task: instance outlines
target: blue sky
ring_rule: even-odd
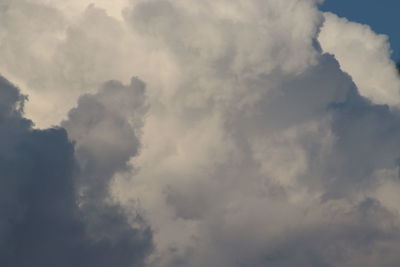
[[[392,57],[395,61],[400,61],[400,37],[399,24],[400,1],[398,0],[353,0],[325,0],[325,2],[322,6],[321,9],[325,11],[330,11],[342,17],[346,17],[350,20],[369,25],[375,32],[388,35],[390,40],[393,52]]]

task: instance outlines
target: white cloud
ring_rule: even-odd
[[[397,73],[395,64],[390,58],[391,50],[387,36],[374,33],[369,26],[349,21],[345,18],[340,18],[334,14],[330,13],[324,13],[325,21],[318,39],[321,44],[323,51],[333,54],[340,63],[342,70],[350,74],[358,87],[362,95],[368,98],[375,103],[380,104],[399,105],[400,101],[400,79]]]

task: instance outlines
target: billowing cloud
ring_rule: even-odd
[[[396,67],[394,62],[390,58],[391,50],[389,45],[387,36],[375,34],[368,25],[362,25],[357,23],[351,22],[344,18],[340,18],[331,13],[324,13],[325,21],[318,39],[320,42],[324,51],[330,53],[334,54],[340,63],[342,70],[350,74],[363,96],[367,97],[375,103],[380,104],[398,105],[400,97],[400,80],[396,72]]]
[[[90,242],[108,240],[115,252],[111,258],[121,260],[116,263],[109,258],[89,258],[80,266],[91,266],[99,260],[104,266],[136,266],[142,264],[149,267],[200,266],[236,267],[243,266],[397,266],[400,245],[399,180],[400,145],[399,82],[386,37],[374,33],[369,28],[318,10],[319,0],[262,0],[240,1],[183,0],[119,1],[114,7],[100,0],[89,6],[84,2],[72,1],[67,5],[57,1],[35,1],[20,0],[6,7],[1,33],[0,69],[21,83],[23,92],[33,96],[27,108],[27,115],[36,120],[40,127],[61,122],[62,127],[51,130],[33,130],[27,125],[29,133],[62,132],[70,150],[73,180],[67,179],[73,186],[73,211],[80,211],[79,216],[71,216],[84,225],[83,234]],[[17,15],[31,5],[39,10],[28,14],[34,23],[25,26],[26,17]],[[27,45],[40,31],[46,33],[33,44]],[[85,250],[78,246],[71,246],[84,254]],[[53,18],[42,15],[51,10]],[[48,24],[45,19],[59,23]]]
[[[78,166],[73,144],[68,140],[66,129],[56,128],[41,130],[33,130],[31,121],[23,118],[22,114],[25,97],[21,95],[16,87],[1,77],[0,82],[1,149],[0,182],[1,186],[0,209],[1,214],[0,225],[0,265],[9,266],[141,266],[147,253],[152,249],[151,232],[139,214],[133,220],[136,226],[131,225],[122,208],[118,204],[98,205],[96,209],[80,208],[79,189],[82,185],[75,181],[89,177],[84,168]],[[96,200],[100,204],[107,200],[106,184],[96,184],[89,187],[104,194],[98,196]],[[112,173],[103,173],[104,176],[112,177]],[[99,171],[96,165],[92,170]],[[137,145],[132,151],[136,153]]]

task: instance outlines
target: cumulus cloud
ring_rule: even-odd
[[[54,2],[50,5],[42,5],[39,1],[17,0],[4,5],[7,7],[1,10],[0,39],[0,56],[2,63],[0,67],[1,72],[19,84],[23,92],[29,95],[30,101],[26,107],[27,116],[35,121],[36,127],[41,128],[51,127],[66,119],[66,114],[75,104],[80,95],[87,93],[93,93],[105,82],[109,80],[119,80],[128,83],[133,73],[145,77],[143,67],[152,60],[152,56],[143,56],[143,51],[146,51],[146,44],[143,44],[140,38],[127,34],[128,29],[115,18],[108,15],[105,11],[93,5],[85,6],[84,10],[73,16],[69,16]]]
[[[15,87],[1,76],[0,81],[1,150],[0,179],[1,186],[0,209],[1,214],[0,225],[0,265],[6,266],[141,266],[147,253],[152,249],[151,231],[141,217],[137,214],[134,228],[119,205],[99,205],[96,210],[88,210],[80,206],[78,195],[81,184],[75,181],[89,176],[84,169],[78,166],[73,144],[68,139],[66,130],[62,128],[55,128],[43,130],[33,130],[31,121],[22,117],[24,98]],[[106,184],[96,184],[97,193],[105,191]],[[104,202],[109,194],[105,192],[95,200]],[[103,175],[112,175],[110,172]],[[93,213],[99,216],[94,217]]]
[[[59,215],[78,220],[83,227],[84,245],[75,246],[68,231],[60,228],[71,248],[83,251],[78,266],[135,266],[143,264],[150,267],[189,266],[211,266],[226,267],[253,266],[397,266],[400,243],[399,168],[400,150],[399,79],[396,75],[395,64],[389,60],[390,49],[384,36],[373,33],[369,28],[318,10],[318,0],[268,0],[234,1],[182,0],[120,1],[113,7],[100,0],[89,6],[85,2],[69,1],[69,7],[59,1],[32,1],[20,0],[4,8],[1,36],[0,69],[22,83],[24,92],[33,96],[26,115],[36,119],[40,126],[61,122],[62,127],[50,130],[32,130],[29,121],[21,118],[19,105],[12,104],[11,115],[28,124],[26,131],[43,135],[48,132],[63,133],[62,141],[69,147],[70,166],[65,169],[74,173],[64,179],[71,185],[56,184],[69,194],[71,210],[80,214],[68,217],[68,211]],[[18,14],[32,5],[39,10],[28,15],[35,22],[24,27],[25,17]],[[9,189],[10,197],[2,201],[14,208],[18,194]],[[31,46],[27,42],[40,32],[46,37]],[[87,246],[105,258],[84,256]],[[51,149],[42,164],[56,160]],[[21,232],[2,227],[4,235]],[[53,259],[64,263],[63,253],[59,253]],[[44,177],[42,189],[53,185]],[[44,149],[48,146],[35,139],[33,143]],[[49,146],[53,137],[49,134],[43,138]],[[58,23],[48,27],[45,18]],[[54,10],[52,18],[41,15]],[[111,246],[91,247],[98,242]],[[63,167],[69,160],[58,162]],[[38,208],[34,213],[45,214]]]
[[[391,50],[387,36],[374,33],[369,26],[349,21],[345,18],[340,18],[334,14],[330,13],[324,13],[325,21],[318,39],[324,51],[335,55],[340,63],[342,70],[350,74],[358,87],[362,95],[371,99],[374,103],[381,104],[398,105],[400,97],[400,80],[396,72],[396,65],[390,58]]]

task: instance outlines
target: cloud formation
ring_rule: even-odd
[[[49,227],[42,229],[46,244],[57,244],[57,240],[65,240],[46,263],[40,262],[41,245],[29,253],[43,265],[71,266],[65,253],[77,255],[75,266],[146,266],[150,267],[199,266],[235,267],[246,266],[397,266],[400,244],[399,168],[400,150],[399,78],[389,57],[390,49],[385,37],[372,32],[369,28],[319,11],[317,0],[262,0],[240,1],[182,0],[120,1],[112,6],[100,0],[89,6],[85,2],[37,1],[20,0],[6,4],[0,30],[0,70],[22,84],[22,91],[32,97],[26,112],[42,127],[57,123],[63,127],[33,131],[30,121],[21,117],[22,96],[15,92],[6,98],[3,114],[16,126],[4,128],[23,132],[27,142],[38,149],[43,157],[35,157],[20,149],[10,161],[22,171],[29,167],[47,171],[36,187],[28,186],[24,179],[36,177],[35,173],[13,175],[19,183],[44,198],[32,212],[32,218],[59,220],[53,226],[58,235],[48,234]],[[6,186],[8,194],[0,202],[13,207],[20,205],[18,186],[12,183]],[[4,224],[2,232],[17,241],[29,235],[22,228],[14,229]],[[20,143],[18,135],[9,133],[4,144]],[[14,211],[23,209],[4,209],[16,218],[26,218]],[[38,236],[33,236],[26,248],[38,243]],[[55,214],[50,204],[65,208]],[[52,183],[52,176],[61,177],[62,182]],[[27,8],[37,11],[22,16]],[[7,173],[6,164],[0,171]],[[25,255],[20,250],[13,255]],[[47,200],[61,199],[62,203]]]
[[[91,188],[104,193],[97,196],[98,205],[96,209],[81,208],[78,193],[82,183],[76,183],[83,176],[88,179],[89,175],[83,168],[78,166],[73,144],[68,139],[66,130],[62,128],[54,128],[43,130],[33,130],[31,121],[25,119],[22,115],[25,98],[14,85],[2,77],[0,79],[1,152],[0,179],[1,187],[0,210],[1,214],[0,225],[0,265],[9,266],[141,266],[146,255],[152,249],[151,233],[144,221],[137,215],[135,228],[130,224],[120,205],[100,205],[107,200],[106,184],[95,183]],[[112,178],[112,173],[104,173],[104,177]],[[96,166],[91,170],[99,171]],[[88,149],[89,154],[94,152]]]
[[[325,21],[318,38],[324,51],[335,55],[339,62],[343,71],[350,73],[359,90],[362,95],[370,99],[375,103],[380,104],[399,105],[399,97],[400,80],[397,74],[395,63],[390,58],[391,51],[388,42],[388,37],[384,35],[378,35],[373,32],[368,25],[362,25],[357,23],[351,22],[344,18],[340,18],[331,13],[324,13]]]

